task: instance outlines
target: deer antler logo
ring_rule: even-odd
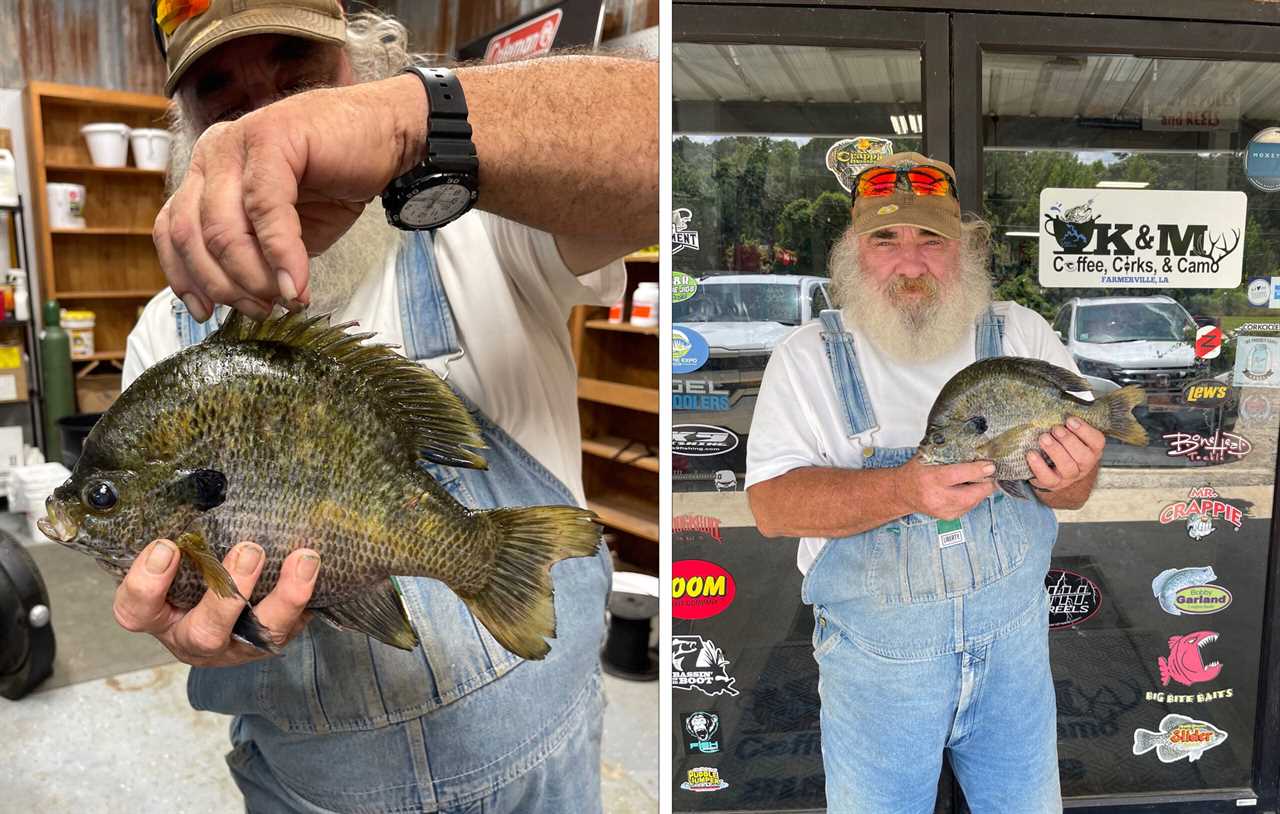
[[[1209,248],[1206,252],[1202,240],[1198,240],[1191,254],[1206,258],[1211,261],[1211,268],[1213,272],[1219,271],[1220,262],[1232,253],[1239,247],[1241,236],[1240,230],[1231,230],[1235,241],[1228,247],[1226,234],[1210,235]]]

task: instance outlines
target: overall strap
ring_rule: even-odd
[[[841,309],[823,309],[820,314],[824,330],[822,335],[835,385],[837,396],[844,407],[847,431],[851,437],[877,429],[878,425],[857,361],[852,335],[844,327]]]
[[[434,258],[434,231],[426,232],[419,231],[409,234],[405,239],[396,260],[396,281],[404,346],[407,357],[414,360],[430,359],[460,353],[455,321]]]
[[[1003,349],[1004,327],[1004,318],[996,315],[993,308],[989,305],[977,324],[975,344],[975,353],[978,360],[1004,355]]]

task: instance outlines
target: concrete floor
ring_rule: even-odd
[[[222,760],[228,746],[229,717],[191,710],[185,696],[187,666],[167,658],[156,664],[134,658],[132,670],[90,678],[84,667],[65,686],[50,685],[17,702],[0,699],[0,810],[49,814],[128,811],[137,813],[226,812],[241,810],[240,796]],[[658,811],[658,682],[639,683],[604,677],[609,702],[605,718],[602,769],[605,810],[611,814],[648,814]],[[77,672],[63,657],[106,648],[64,638],[58,622],[57,586],[50,584],[59,652],[55,673]],[[114,584],[107,579],[63,602],[107,604]],[[54,552],[40,550],[38,560],[47,560]]]

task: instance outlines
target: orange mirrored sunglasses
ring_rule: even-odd
[[[854,188],[854,198],[862,196],[870,197],[887,196],[899,191],[910,192],[920,196],[935,195],[949,195],[957,197],[954,179],[946,172],[936,167],[925,165],[905,165],[894,168],[888,167],[872,167],[865,170],[856,177]]]

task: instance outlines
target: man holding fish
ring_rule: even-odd
[[[248,317],[263,319],[277,303],[353,321],[448,381],[474,422],[486,471],[425,454],[421,466],[449,497],[432,487],[422,499],[484,511],[545,504],[583,504],[574,369],[564,322],[573,304],[613,302],[626,285],[621,256],[657,238],[657,64],[595,56],[554,57],[511,65],[403,72],[407,66],[433,64],[408,54],[404,26],[373,11],[347,15],[338,0],[161,0],[153,5],[174,107],[174,191],[154,224],[155,244],[171,286],[151,301],[129,339],[125,384],[176,352],[214,334],[216,343],[271,334],[268,355],[334,343],[300,321],[215,331],[229,305]],[[600,811],[601,694],[598,657],[610,574],[607,549],[593,543],[552,568],[554,623],[549,594],[535,624],[503,605],[505,594],[479,591],[468,602],[487,602],[495,617],[475,618],[459,598],[479,582],[458,568],[453,592],[436,580],[400,578],[382,606],[390,615],[374,621],[347,610],[322,614],[341,631],[304,614],[327,570],[314,547],[294,543],[281,563],[273,546],[247,540],[204,559],[206,573],[229,575],[240,595],[250,597],[258,580],[276,579],[251,614],[284,655],[273,657],[234,638],[248,617],[241,596],[208,592],[188,611],[165,599],[193,543],[157,539],[138,554],[116,595],[115,616],[125,628],[154,635],[192,669],[188,689],[192,706],[236,715],[228,763],[251,811]],[[191,487],[210,512],[232,498],[236,484],[219,472]],[[506,550],[539,547],[552,531],[525,528]],[[322,513],[347,523],[373,522],[329,501]],[[404,419],[427,432],[438,419],[424,413]],[[403,369],[397,379],[420,399],[424,389]],[[520,593],[535,584],[517,577],[507,588]],[[382,629],[386,645],[357,631]],[[395,511],[418,510],[416,497]]]
[[[798,564],[804,574],[803,599],[815,608],[814,649],[820,670],[821,724],[829,811],[886,814],[931,813],[944,749],[975,814],[1033,813],[1061,811],[1056,749],[1056,705],[1048,658],[1046,597],[1043,582],[1058,529],[1053,509],[1079,508],[1090,497],[1107,432],[1135,441],[1141,431],[1129,412],[1141,392],[1091,402],[1068,352],[1041,316],[1013,302],[991,302],[989,228],[979,220],[962,219],[951,166],[915,153],[898,153],[860,172],[853,185],[852,225],[832,251],[829,270],[837,309],[794,331],[774,350],[762,382],[748,447],[747,495],[760,531],[767,536],[799,537]]]

